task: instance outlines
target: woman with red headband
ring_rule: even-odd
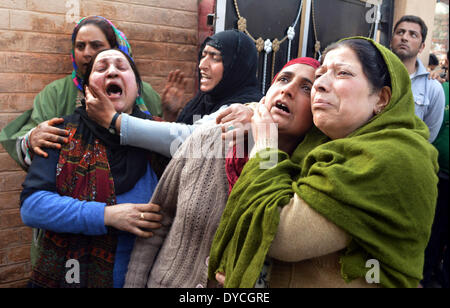
[[[162,227],[155,231],[153,239],[137,238],[129,264],[125,287],[213,287],[217,284],[207,278],[210,247],[228,197],[228,183],[225,170],[226,160],[221,138],[222,127],[211,123],[195,130],[193,134],[186,140],[175,154],[166,169],[156,189],[151,202],[159,205],[163,216]],[[276,77],[261,104],[270,109],[279,130],[279,146],[288,151],[295,146],[312,125],[312,117],[310,107],[310,93],[314,79],[315,70],[318,66],[318,61],[302,58],[288,63]]]
[[[310,90],[315,77],[303,76],[306,72],[317,69],[320,65],[318,61],[312,58],[306,57],[290,60],[274,78],[270,87],[265,97],[261,102],[269,109],[272,116],[278,127],[278,148],[291,152],[302,139],[305,132],[312,126],[312,116],[310,108]],[[237,180],[245,164],[249,160],[247,148],[243,149],[243,156],[237,154],[241,152],[238,148],[241,143],[233,147],[231,157],[226,159],[226,170],[229,183],[229,190],[231,193],[232,188]],[[234,106],[227,109],[218,117],[217,122],[226,125],[232,125],[234,129],[244,128],[242,124],[235,121],[228,121],[226,116],[230,116],[236,117],[236,112],[249,112],[251,121],[251,116],[258,111],[260,104],[252,104],[250,110],[245,110],[244,108],[234,109],[240,106]],[[270,145],[274,145],[275,138],[264,138],[259,140],[257,146],[253,147],[253,152]],[[297,76],[299,84],[298,90],[301,95],[297,93],[291,93],[290,87],[298,85],[292,79],[298,69],[304,73]],[[223,139],[228,140],[233,132],[224,130]],[[273,144],[266,144],[271,141]]]

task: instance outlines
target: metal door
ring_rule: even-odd
[[[393,0],[367,0],[363,1],[357,0],[217,0],[216,11],[216,32],[226,29],[238,29],[239,16],[246,19],[246,28],[250,35],[256,40],[260,38],[264,41],[268,39],[272,42],[276,39],[280,41],[285,38],[289,27],[294,26],[295,34],[289,48],[289,40],[285,39],[276,52],[266,53],[263,49],[259,54],[258,78],[260,82],[262,93],[266,91],[269,86],[274,74],[280,70],[289,58],[304,56],[319,58],[320,53],[331,43],[345,37],[359,35],[374,38],[385,46],[389,46],[392,31],[393,9]],[[319,47],[316,41],[320,41],[320,48],[317,53],[315,47]]]

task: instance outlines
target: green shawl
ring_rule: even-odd
[[[414,115],[414,104],[409,76],[402,62],[391,51],[369,39],[379,49],[388,66],[392,82],[392,96],[389,105],[365,125],[343,139],[331,140],[316,128],[312,128],[290,158],[285,152],[270,150],[268,154],[278,154],[278,164],[274,168],[267,170],[260,169],[260,162],[265,161],[259,154],[247,163],[231,194],[211,248],[208,277],[213,280],[217,271],[226,273],[226,287],[253,287],[258,277],[265,258],[276,233],[279,221],[279,207],[288,204],[293,195],[297,194],[316,211],[347,232],[353,238],[341,257],[341,276],[348,282],[359,277],[365,277],[371,267],[366,267],[366,261],[376,259],[380,265],[380,285],[386,287],[416,287],[421,279],[425,250],[430,234],[437,194],[437,151],[427,141],[429,133],[425,124]]]

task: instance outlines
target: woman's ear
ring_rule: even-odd
[[[384,86],[379,92],[378,96],[379,96],[378,102],[376,103],[374,113],[377,114],[381,113],[384,109],[389,103],[392,95],[391,88],[387,86]]]

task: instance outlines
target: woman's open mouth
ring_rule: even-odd
[[[107,96],[112,99],[116,98],[120,98],[123,92],[121,87],[119,85],[115,84],[111,84],[107,86],[106,91]]]
[[[279,102],[277,102],[275,106],[277,108],[288,114],[290,114],[290,111],[287,105],[283,103]]]
[[[211,77],[206,75],[203,75],[202,73],[200,82],[202,83],[207,82],[211,80]]]

